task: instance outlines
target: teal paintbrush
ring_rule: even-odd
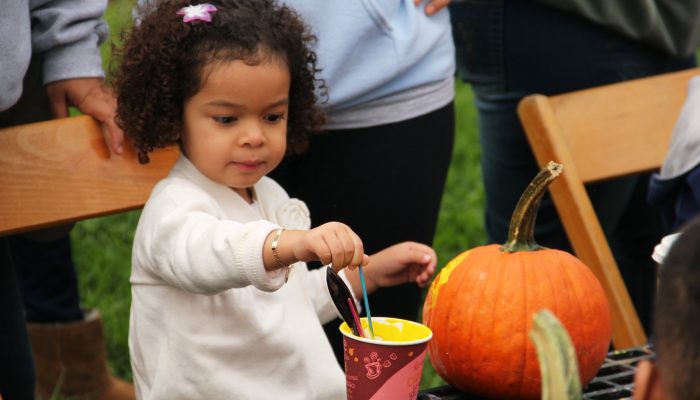
[[[373,327],[368,299],[368,296],[366,288],[365,280],[363,272],[361,265],[358,265],[359,273],[364,301],[369,328],[370,330],[371,338],[374,339],[374,334]]]

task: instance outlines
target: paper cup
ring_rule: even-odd
[[[367,337],[362,338],[354,335],[344,321],[340,326],[340,330],[344,337],[344,358],[347,392],[347,399],[358,400],[381,399],[417,399],[428,340],[432,339],[432,332],[427,326],[411,321],[393,318],[372,317],[375,339],[370,339],[370,332],[366,317],[360,320]]]

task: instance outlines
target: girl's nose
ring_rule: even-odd
[[[241,137],[241,145],[245,146],[258,147],[265,143],[265,138],[264,131],[261,125],[257,123],[251,123],[245,127],[245,131],[243,133]]]

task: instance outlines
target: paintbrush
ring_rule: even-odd
[[[352,295],[349,289],[345,283],[331,267],[328,267],[326,277],[327,283],[332,300],[343,318],[356,336],[362,336],[362,327],[358,320],[356,323],[353,313],[357,315]]]
[[[364,275],[363,273],[362,266],[358,265],[359,274],[362,290],[366,312],[368,324],[370,330],[371,338],[374,339],[374,333],[369,304]]]

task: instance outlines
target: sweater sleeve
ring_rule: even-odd
[[[85,77],[104,77],[102,66],[99,47],[106,39],[108,35],[108,26],[101,18],[107,6],[107,0],[30,0],[32,27],[32,48],[34,53],[44,53],[44,84],[60,80]]]
[[[16,0],[1,3],[0,12],[0,72],[0,108],[0,112],[7,110],[15,104],[21,96],[23,89],[23,79],[29,66],[31,55],[31,30],[28,3]]]
[[[278,270],[268,272],[264,267],[262,251],[267,235],[279,226],[265,220],[257,220],[246,223],[217,218],[216,206],[211,199],[183,190],[176,192],[170,191],[160,193],[151,199],[141,215],[134,245],[134,268],[141,268],[151,275],[181,289],[200,294],[214,294],[225,290],[253,285],[263,291],[275,291],[284,284],[284,271]]]
[[[652,45],[678,57],[684,57],[693,54],[700,43],[700,3],[696,0],[650,0],[628,1],[590,0],[538,0],[538,2],[563,10],[575,13],[598,24],[611,28],[629,37]]]

